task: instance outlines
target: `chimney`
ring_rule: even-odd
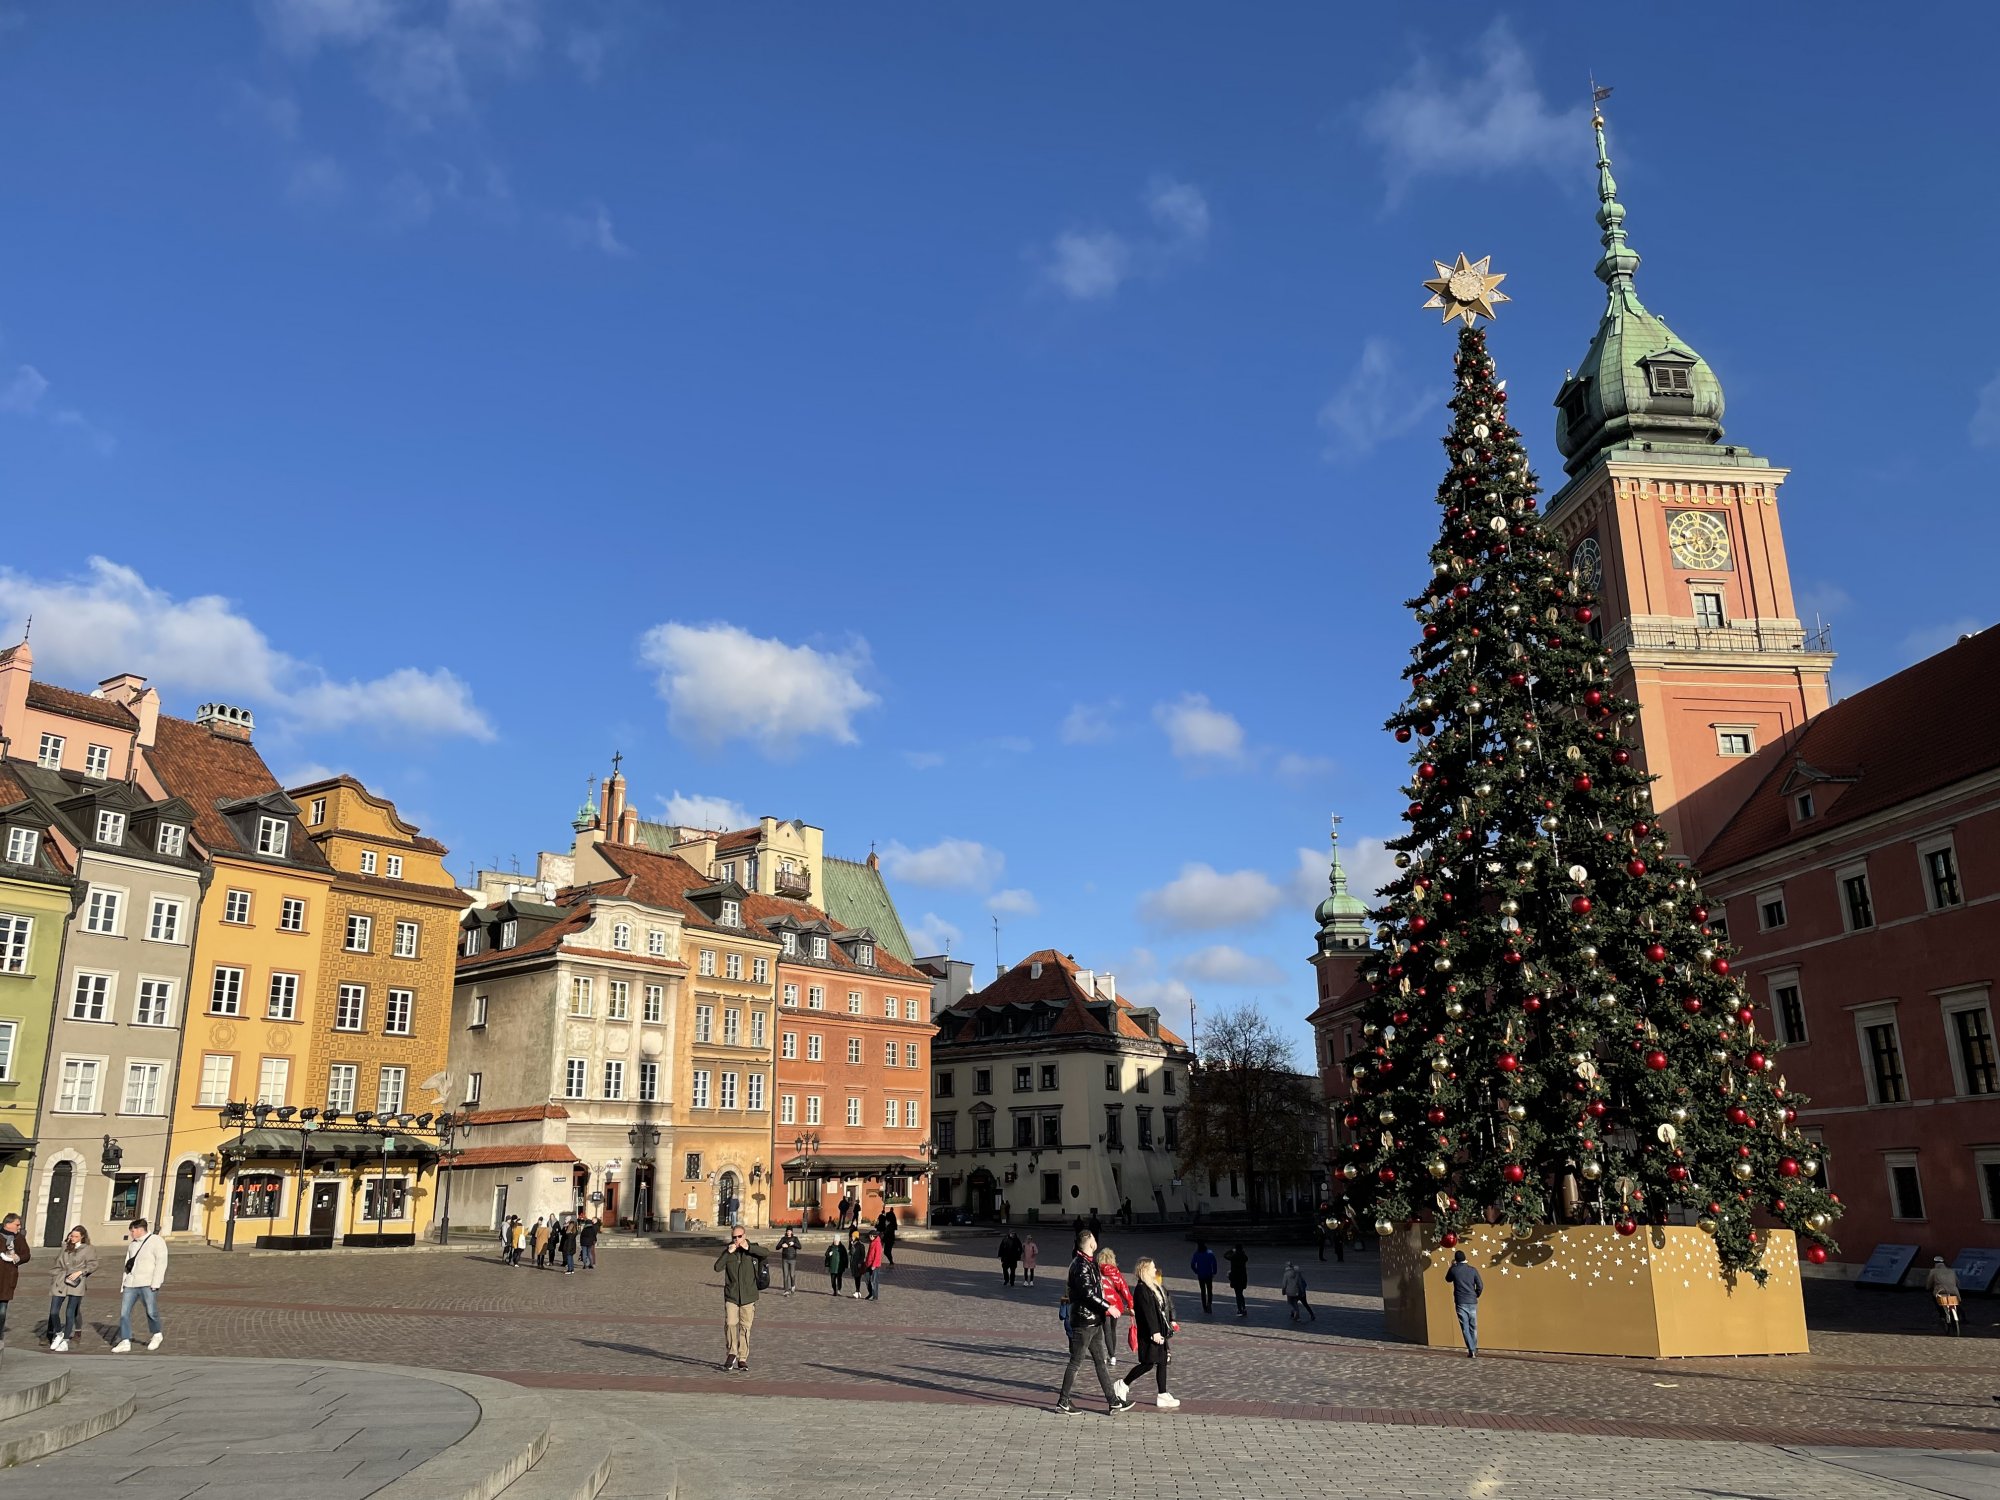
[[[1117,995],[1116,983],[1114,974],[1107,972],[1098,975],[1096,981],[1097,993],[1101,998],[1115,1002]]]
[[[620,827],[618,833],[618,841],[622,844],[630,845],[636,843],[638,825],[641,819],[636,808],[626,807],[622,814]]]
[[[8,651],[0,651],[0,749],[4,749],[7,737],[18,738],[23,732],[21,721],[25,714],[27,693],[33,677],[33,654],[26,638]]]
[[[626,783],[621,772],[615,770],[613,776],[604,781],[601,796],[601,824],[608,839],[614,842],[627,842],[624,832],[625,791]]]
[[[198,707],[195,723],[204,727],[215,737],[247,743],[251,740],[254,727],[254,716],[248,709],[211,701]]]
[[[880,867],[880,861],[878,853],[871,847],[866,863],[868,868],[872,871],[879,871]]]

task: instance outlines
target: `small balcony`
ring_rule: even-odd
[[[774,876],[775,893],[780,896],[797,899],[809,899],[811,895],[811,883],[809,873],[802,871],[780,869]]]

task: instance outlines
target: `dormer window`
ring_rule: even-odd
[[[186,841],[186,826],[178,823],[163,822],[159,825],[156,842],[157,852],[168,857],[180,857],[185,853]]]
[[[116,845],[123,842],[126,824],[126,817],[123,813],[106,810],[100,810],[97,815],[95,837],[96,843]]]
[[[782,951],[785,956],[795,956],[797,952],[797,934],[789,930],[781,931],[780,937]]]
[[[739,902],[731,899],[723,899],[720,904],[720,925],[733,928],[741,926],[741,907]]]
[[[60,770],[62,756],[66,742],[63,736],[47,733],[40,735],[37,757],[37,764],[40,768],[50,770]]]
[[[628,923],[616,923],[611,930],[611,945],[614,950],[621,951],[629,951],[631,944],[631,929]]]
[[[324,823],[326,812],[326,798],[315,798],[311,801],[308,821],[315,826]]]
[[[861,967],[874,967],[874,950],[873,945],[867,943],[857,944],[855,955],[855,962]]]
[[[85,774],[95,779],[104,780],[110,775],[111,746],[92,744],[87,747],[85,762]]]
[[[1813,795],[1810,791],[1796,794],[1794,806],[1797,820],[1801,822],[1808,821],[1814,818],[1816,813]]]
[[[472,956],[478,954],[482,947],[482,932],[476,928],[466,930],[464,941],[463,950],[466,956]]]
[[[1651,392],[1655,395],[1666,396],[1692,396],[1692,371],[1690,366],[1684,364],[1655,362],[1647,366]]]
[[[20,827],[11,827],[7,830],[6,847],[6,859],[9,864],[29,865],[35,862],[39,845],[39,833],[35,829]]]
[[[516,945],[518,938],[518,919],[507,919],[501,926],[499,948],[508,949]],[[476,944],[478,936],[476,932],[472,935]]]
[[[822,935],[815,935],[811,940],[811,956],[815,959],[824,960],[828,954],[828,939]]]
[[[256,847],[258,853],[278,858],[284,858],[288,851],[289,828],[285,821],[279,818],[264,816],[259,818]]]

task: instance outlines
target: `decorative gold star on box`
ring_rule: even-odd
[[[1448,323],[1457,317],[1470,327],[1477,316],[1494,317],[1494,304],[1510,301],[1511,297],[1496,290],[1506,273],[1490,273],[1490,255],[1471,263],[1462,251],[1453,265],[1434,261],[1438,276],[1423,283],[1432,294],[1424,308],[1443,308],[1443,322]]]

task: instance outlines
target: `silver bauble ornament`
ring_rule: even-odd
[[[1587,1159],[1580,1166],[1581,1175],[1588,1180],[1595,1181],[1601,1177],[1603,1168],[1596,1159]]]
[[[1386,1238],[1393,1234],[1395,1227],[1392,1221],[1385,1217],[1376,1219],[1374,1227],[1377,1237]]]
[[[1526,1106],[1518,1102],[1509,1103],[1506,1112],[1507,1116],[1510,1121],[1517,1123],[1525,1121],[1528,1113]]]

